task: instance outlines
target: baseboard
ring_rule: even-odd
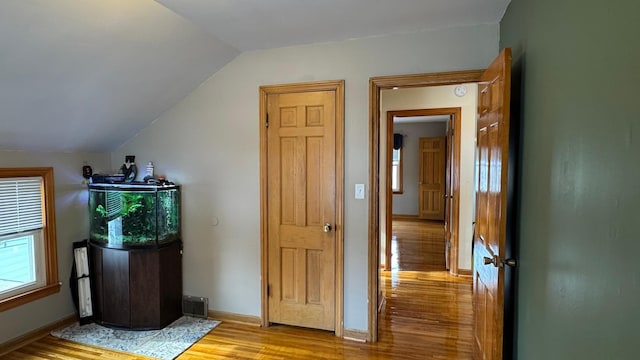
[[[472,270],[470,269],[458,269],[458,273],[457,276],[470,277],[472,276]]]
[[[51,331],[68,326],[77,321],[77,315],[73,314],[61,319],[31,331],[8,341],[4,343],[0,344],[0,357],[48,335]]]
[[[261,318],[257,316],[253,316],[233,313],[226,312],[214,310],[208,310],[208,316],[210,319],[223,321],[228,322],[246,324],[246,325],[261,326]]]
[[[368,332],[367,331],[351,329],[344,329],[343,332],[343,338],[347,340],[357,341],[358,342],[370,342],[371,339]]]
[[[405,221],[426,222],[436,223],[440,224],[444,224],[444,220],[430,219],[422,219],[417,216],[419,215],[398,214],[393,214],[392,216],[392,220]]]
[[[392,220],[396,220],[413,221],[420,221],[422,220],[418,218],[418,215],[402,214],[392,214]]]

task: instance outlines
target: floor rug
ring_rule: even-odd
[[[107,328],[94,323],[81,326],[77,323],[60,330],[55,330],[51,334],[56,337],[80,343],[162,359],[174,359],[214,328],[219,325],[219,321],[183,316],[163,329],[146,331],[133,331]]]

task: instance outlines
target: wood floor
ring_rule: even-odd
[[[472,310],[471,279],[450,276],[444,269],[444,243],[441,224],[428,222],[394,221],[393,262],[397,265],[390,271],[381,273],[381,282],[387,297],[379,319],[379,342],[374,344],[341,339],[328,332],[284,326],[272,326],[267,328],[224,322],[177,358],[182,360],[199,359],[372,359],[471,359]],[[73,343],[48,336],[6,355],[2,359],[145,359],[144,357],[109,351]]]

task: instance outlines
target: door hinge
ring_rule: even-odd
[[[271,286],[269,283],[267,286],[267,296],[270,297],[271,295],[271,290],[270,292]]]
[[[269,126],[269,116],[267,112],[266,117],[266,128],[270,127]]]

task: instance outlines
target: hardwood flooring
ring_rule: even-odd
[[[393,220],[392,224],[391,261],[391,269],[394,270],[430,272],[435,271],[445,271],[445,250],[444,227],[442,222],[432,221],[408,220]]]
[[[379,343],[363,343],[337,338],[329,332],[278,325],[264,328],[249,325],[224,322],[181,355],[179,360],[204,359],[400,359],[471,359],[472,310],[471,279],[450,276],[444,269],[443,255],[444,251],[441,224],[428,222],[394,221],[394,255],[397,266],[390,271],[382,272],[381,279],[386,295],[386,301],[379,318]],[[144,357],[110,351],[73,343],[48,336],[2,357],[8,359],[145,359]]]

